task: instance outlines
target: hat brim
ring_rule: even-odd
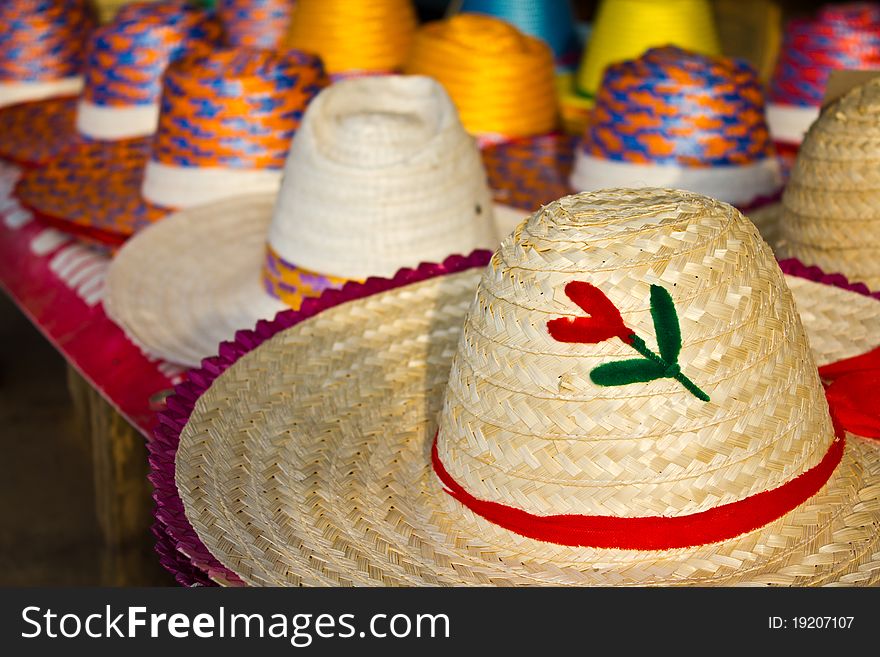
[[[233,338],[236,330],[253,326],[259,319],[269,319],[288,306],[267,292],[261,280],[261,271],[266,258],[266,243],[276,198],[273,193],[238,197],[220,202],[176,212],[140,233],[121,248],[112,262],[107,278],[104,306],[109,317],[123,328],[133,342],[146,352],[161,359],[193,367],[198,366],[203,359],[216,353],[217,345]],[[499,240],[527,213],[495,205],[494,210]]]
[[[0,124],[3,128],[0,132],[0,158],[28,167],[41,165],[51,160],[79,141],[78,135],[75,125],[78,100],[77,95],[25,102],[0,108]]]
[[[525,538],[484,521],[444,493],[430,466],[430,446],[459,331],[489,254],[484,253],[402,273],[394,280],[351,285],[305,304],[299,313],[283,313],[223,349],[170,404],[154,446],[153,475],[160,515],[181,551],[225,584],[239,579],[250,585],[524,585],[775,584],[779,585],[870,584],[880,581],[880,486],[880,444],[851,436],[835,474],[816,496],[771,524],[728,541],[686,549],[646,552],[564,547]],[[878,300],[834,285],[788,276],[819,365],[873,349],[880,321]],[[184,505],[177,508],[169,468],[178,434],[176,481]],[[198,536],[181,523],[183,507]]]
[[[135,138],[126,140],[81,142],[41,167],[27,170],[18,182],[15,192],[20,202],[40,218],[54,227],[105,244],[118,245],[139,230],[163,218],[172,210],[151,203],[142,198],[140,191],[144,172],[150,154],[151,138]]]

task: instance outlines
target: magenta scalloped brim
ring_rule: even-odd
[[[173,395],[168,398],[166,410],[159,415],[159,425],[150,444],[150,480],[154,487],[155,512],[156,522],[153,528],[161,563],[183,585],[214,585],[218,581],[233,585],[244,585],[240,578],[220,563],[206,548],[187,519],[175,482],[175,457],[181,432],[188,421],[198,399],[219,376],[242,357],[279,333],[325,310],[353,300],[362,298],[436,277],[484,266],[489,262],[492,253],[481,249],[466,256],[452,256],[440,264],[422,264],[416,269],[402,269],[392,279],[371,278],[362,283],[350,282],[338,290],[329,290],[319,297],[306,300],[298,311],[282,311],[272,320],[261,320],[253,330],[237,331],[234,340],[220,344],[218,356],[205,359],[200,367],[189,372],[187,381],[177,386]],[[827,274],[817,267],[807,267],[794,258],[778,262],[784,273],[880,299],[880,292],[872,292],[862,283],[850,283],[842,274]]]

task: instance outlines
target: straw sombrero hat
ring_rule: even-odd
[[[193,366],[214,352],[219,342],[286,307],[298,308],[303,299],[372,275],[388,276],[405,266],[497,244],[500,239],[493,222],[494,210],[475,142],[463,129],[449,97],[435,81],[419,76],[385,76],[338,81],[312,101],[291,146],[280,195],[245,196],[177,213],[140,234],[121,249],[110,268],[104,305],[110,317],[147,351],[164,359]]]
[[[819,114],[830,73],[836,69],[867,69],[880,68],[880,6],[875,3],[859,2],[822,7],[814,18],[796,18],[787,23],[780,53],[770,87],[767,114],[771,135],[778,143],[800,145],[809,127]]]
[[[589,39],[584,48],[580,65],[574,75],[562,79],[560,84],[562,113],[568,131],[577,134],[582,133],[606,68],[611,64],[636,58],[649,48],[672,45],[707,55],[721,55],[721,49],[710,0],[668,0],[660,3],[655,0],[602,0],[598,8]]]
[[[466,129],[483,142],[490,142],[541,135],[554,131],[558,126],[558,109],[555,93],[553,52],[545,42],[521,32],[511,24],[494,17],[480,14],[457,14],[444,20],[427,23],[418,30],[404,68],[405,73],[430,76],[439,81],[450,95],[457,108]]]
[[[333,79],[355,76],[396,73],[400,71],[408,53],[417,24],[417,15],[412,0],[373,0],[366,2],[359,0],[297,0],[291,19],[287,42],[288,46],[320,55]]]
[[[603,190],[564,198],[534,214],[508,237],[488,263],[481,253],[334,292],[241,336],[170,399],[154,448],[154,465],[173,451],[171,436],[180,433],[175,476],[185,512],[202,542],[178,538],[178,550],[206,563],[219,581],[293,585],[766,584],[786,585],[869,584],[879,581],[880,445],[847,433],[853,417],[838,403],[832,420],[817,368],[876,347],[880,302],[854,292],[783,275],[754,226],[730,206],[702,196],[673,190]],[[171,531],[180,524],[173,502],[163,496],[159,511]]]
[[[218,0],[215,5],[218,17],[224,26],[225,40],[228,45],[270,49],[280,47],[285,39],[289,28],[292,10],[297,0]]]
[[[60,0],[37,2],[30,0],[8,0],[0,4],[0,23],[4,31],[0,34],[0,107],[57,96],[76,95],[82,90],[82,73],[85,45],[93,24],[84,0]]]
[[[87,46],[83,92],[79,97],[67,96],[14,105],[0,110],[0,122],[5,128],[0,134],[0,157],[24,164],[42,164],[74,146],[86,143],[106,157],[113,158],[117,149],[124,150],[132,146],[126,141],[148,137],[156,130],[159,107],[161,75],[168,63],[187,50],[208,50],[220,35],[220,26],[204,13],[181,2],[130,5],[121,11],[114,22],[94,30]]]
[[[170,65],[164,77],[158,129],[152,140],[132,142],[110,151],[90,143],[69,151],[42,168],[26,172],[15,190],[21,202],[56,227],[104,242],[118,245],[136,231],[163,218],[174,209],[195,206],[249,193],[275,193],[280,185],[282,169],[292,135],[298,127],[306,104],[329,82],[317,56],[290,50],[276,53],[268,50],[233,49],[186,55]]]
[[[780,257],[794,257],[827,270],[837,271],[874,289],[880,288],[880,221],[877,160],[880,155],[880,122],[877,117],[880,106],[880,79],[876,78],[853,89],[823,111],[809,130],[801,147],[780,203],[749,214]]]
[[[637,58],[608,66],[589,122],[575,157],[570,186],[577,190],[587,191],[613,187],[669,187],[691,190],[740,206],[747,205],[757,198],[773,196],[782,186],[781,174],[766,124],[763,93],[756,72],[746,63],[739,60],[709,57],[670,46],[649,50]]]
[[[579,45],[575,27],[575,19],[570,0],[546,0],[537,3],[532,0],[454,0],[448,5],[447,12],[449,16],[455,13],[478,13],[496,17],[513,25],[522,32],[542,40],[550,46],[558,64],[563,65],[576,56]]]

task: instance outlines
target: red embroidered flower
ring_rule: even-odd
[[[631,345],[634,331],[625,325],[619,311],[599,288],[583,281],[572,281],[565,286],[565,294],[583,310],[588,313],[589,317],[561,318],[548,321],[547,326],[552,337],[557,341],[572,343],[598,343],[617,336],[626,343]]]

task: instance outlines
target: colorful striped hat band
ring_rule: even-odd
[[[76,129],[87,138],[110,140],[147,136],[155,132],[159,116],[159,101],[161,93],[161,77],[168,63],[190,50],[207,50],[219,39],[221,32],[219,24],[200,10],[191,8],[182,2],[130,5],[122,10],[115,21],[98,29],[89,44],[85,77],[85,87],[77,108]]]
[[[93,26],[84,0],[6,0],[0,4],[0,67],[0,107],[11,104],[59,95],[72,95],[80,92],[83,83],[81,75],[86,41]]]
[[[266,50],[234,49],[209,54],[193,53],[170,65],[164,77],[159,125],[153,141],[151,157],[145,168],[142,195],[148,201],[165,207],[182,208],[203,204],[218,199],[218,189],[226,197],[243,193],[276,191],[292,136],[298,128],[306,105],[329,82],[318,56],[296,51],[277,53]]]
[[[880,69],[880,6],[876,3],[858,2],[824,6],[814,18],[792,20],[788,23],[769,94],[768,121],[774,138],[782,142],[799,144],[811,123],[817,118],[831,71],[843,69]]]
[[[216,5],[217,14],[224,28],[227,45],[270,49],[277,48],[282,44],[289,28],[292,10],[297,0],[217,0]]]
[[[417,33],[405,69],[406,73],[430,76],[439,81],[450,95],[457,108],[466,129],[472,134],[490,141],[494,141],[545,134],[555,129],[558,122],[553,53],[543,41],[520,32],[513,26],[499,19],[479,14],[458,14],[449,19],[425,24]]]
[[[466,133],[447,94],[432,79],[414,76],[351,79],[331,86],[313,101],[292,144],[270,229],[263,278],[265,290],[297,308],[304,294],[310,296],[330,286],[338,287],[347,279],[358,279],[395,272],[401,263],[429,261],[460,250],[463,245],[495,243],[493,208],[480,157],[471,137]],[[334,277],[318,277],[312,272],[332,272]],[[288,290],[300,296],[287,296]]]
[[[677,187],[709,195],[734,204],[741,204],[776,191],[780,183],[778,166],[766,124],[762,91],[755,71],[743,62],[691,53],[675,47],[650,49],[637,59],[612,65],[606,71],[592,117],[576,155],[571,185],[578,190],[639,186]]]

